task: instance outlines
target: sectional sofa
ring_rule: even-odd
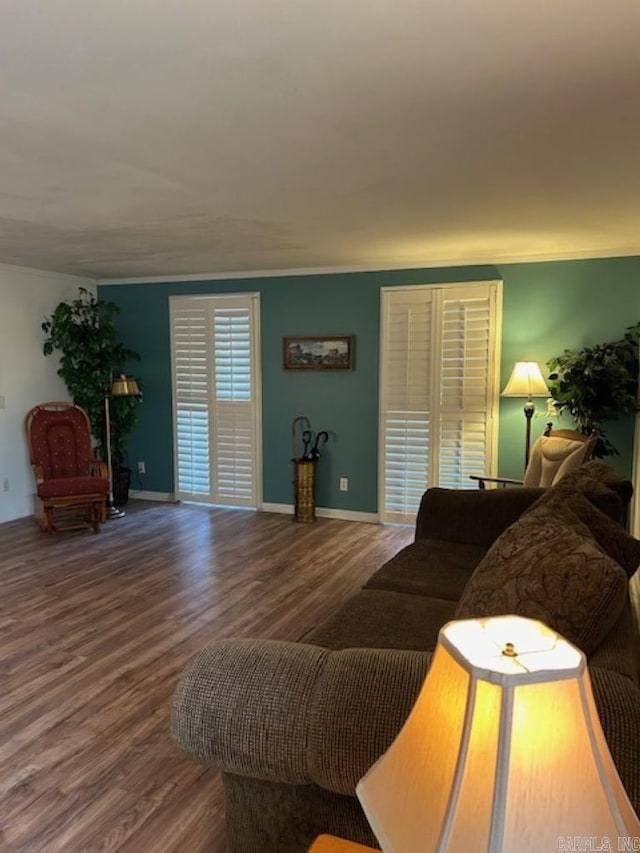
[[[427,672],[440,627],[449,620],[514,612],[544,621],[582,649],[587,657],[598,709],[612,755],[633,806],[640,814],[640,640],[629,592],[629,579],[640,565],[640,542],[628,535],[623,524],[632,484],[604,463],[595,460],[579,468],[550,489],[459,490],[431,489],[424,494],[417,520],[415,541],[374,573],[361,590],[297,643],[242,638],[213,642],[193,656],[175,689],[171,730],[176,743],[192,758],[223,773],[228,847],[234,853],[302,853],[319,833],[327,832],[370,845],[376,844],[354,792],[357,781],[392,741],[407,716]]]

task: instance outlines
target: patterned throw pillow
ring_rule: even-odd
[[[616,522],[621,522],[625,513],[625,505],[628,501],[623,500],[620,492],[614,486],[614,481],[606,482],[604,476],[600,474],[599,469],[587,469],[587,465],[582,465],[581,467],[565,476],[557,483],[546,491],[535,505],[555,501],[561,498],[569,501],[577,494],[581,494]],[[605,468],[609,466],[598,463]],[[621,478],[623,483],[628,482]]]
[[[528,512],[512,525],[495,541],[470,578],[459,602],[455,618],[461,619],[483,617],[512,613],[540,620],[575,644],[587,654],[594,650],[611,629],[622,609],[627,596],[628,581],[623,569],[600,548],[585,525],[576,518],[572,521],[554,510],[553,504],[543,504]]]
[[[549,505],[571,523],[576,518],[587,526],[591,535],[606,554],[617,562],[624,570],[628,578],[632,577],[640,566],[640,541],[629,535],[622,525],[614,521],[607,515],[601,511],[582,494],[574,494],[566,501],[550,501]]]
[[[583,465],[579,470],[586,476],[597,480],[602,484],[615,491],[619,496],[623,503],[629,503],[633,494],[633,486],[628,476],[617,471],[609,465],[599,460],[591,460]]]

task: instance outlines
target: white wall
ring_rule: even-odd
[[[95,293],[95,282],[85,279],[8,265],[0,264],[0,397],[4,397],[4,408],[0,408],[0,523],[32,514],[34,485],[33,475],[29,462],[23,427],[25,414],[35,404],[50,400],[68,400],[69,395],[63,382],[57,375],[58,361],[56,354],[46,357],[41,353],[45,336],[41,329],[42,320],[50,315],[60,301],[75,297],[80,285]],[[9,491],[3,489],[5,479],[9,484]]]

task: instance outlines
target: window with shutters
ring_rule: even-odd
[[[170,297],[170,312],[172,355],[176,495],[178,499],[207,502],[233,506],[257,507],[260,499],[260,414],[258,348],[259,294]]]
[[[496,461],[502,282],[496,282],[384,288],[381,295],[381,326],[379,510],[382,521],[414,524],[422,494],[427,487],[471,488],[469,475],[494,472]]]

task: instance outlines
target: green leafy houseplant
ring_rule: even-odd
[[[560,412],[566,411],[571,415],[578,429],[586,433],[596,430],[601,438],[595,453],[599,456],[617,455],[618,451],[605,436],[603,423],[640,411],[638,396],[640,323],[627,328],[622,339],[576,350],[565,349],[562,354],[547,361],[549,371],[549,387],[555,402],[555,408]]]
[[[120,308],[115,304],[98,299],[86,289],[81,287],[77,298],[59,303],[51,316],[42,322],[42,329],[46,336],[43,348],[44,355],[60,352],[60,365],[58,371],[74,401],[87,411],[96,445],[96,456],[106,460],[104,396],[111,383],[113,375],[124,371],[126,363],[140,358],[139,354],[126,347],[119,341],[114,322]],[[135,425],[140,397],[118,396],[111,399],[111,447],[114,472],[125,464],[127,438]]]

